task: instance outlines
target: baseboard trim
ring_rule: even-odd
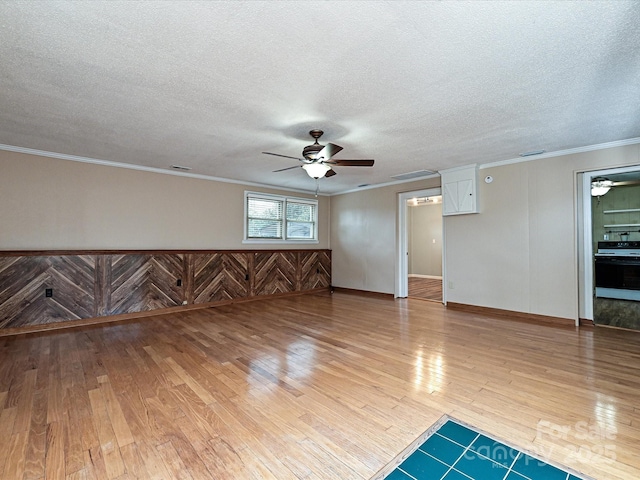
[[[479,314],[513,320],[539,324],[543,324],[555,326],[568,327],[575,327],[575,320],[568,318],[550,316],[500,309],[488,307],[471,305],[451,302],[447,302],[446,307],[449,309]]]
[[[615,330],[619,330],[625,332],[633,333],[638,334],[640,333],[640,330],[617,326],[604,324],[595,324],[594,322],[594,327],[601,328],[611,329]]]
[[[411,278],[420,278],[431,279],[442,280],[442,276],[429,275],[417,274],[408,274],[408,277]]]
[[[308,294],[329,293],[329,288],[324,287],[308,290],[240,298],[206,303],[171,307],[147,311],[92,318],[73,320],[37,325],[31,325],[23,327],[0,329],[0,337],[42,332],[72,328],[122,322],[189,311],[241,303],[284,297],[298,296]]]
[[[342,293],[363,296],[369,297],[380,298],[390,300],[394,300],[394,295],[392,294],[377,292],[355,289],[348,288],[342,287],[331,287],[332,291]]]
[[[582,326],[587,327],[595,327],[595,323],[594,321],[590,319],[580,318],[579,320],[579,324],[582,328]]]

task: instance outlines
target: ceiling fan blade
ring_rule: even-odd
[[[266,154],[280,157],[293,159],[298,160],[302,160],[301,158],[284,155],[268,152],[263,152],[261,153]]]
[[[324,163],[339,166],[362,166],[369,167],[374,165],[374,160],[369,159],[363,160],[341,160],[335,159]]]
[[[640,184],[640,180],[628,180],[626,181],[621,181],[615,182],[614,181],[613,186],[627,186],[638,185]]]
[[[341,151],[344,148],[329,142],[323,149],[319,151],[316,157],[317,159],[321,159],[328,160],[334,155]]]
[[[331,177],[336,175],[336,172],[333,170],[331,169],[326,172],[325,177]]]
[[[298,166],[295,166],[279,169],[272,172],[276,173],[274,172],[279,172],[289,170],[296,168],[300,168],[303,166],[301,165],[296,165]]]

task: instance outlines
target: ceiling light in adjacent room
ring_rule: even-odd
[[[594,178],[591,184],[591,196],[598,197],[605,195],[610,189],[613,185],[613,181],[602,178]]]
[[[443,197],[439,196],[433,196],[431,197],[417,197],[407,200],[407,204],[411,206],[418,206],[430,204],[436,204],[441,203]]]

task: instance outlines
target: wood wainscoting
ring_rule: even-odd
[[[191,307],[195,305],[205,306],[229,300],[306,291],[331,286],[331,250],[261,250],[257,251],[74,251],[0,252],[0,331],[76,320],[164,310],[182,306]]]

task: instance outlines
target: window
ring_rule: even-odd
[[[317,230],[318,204],[316,200],[288,197],[250,192],[245,192],[245,242],[317,242]]]

